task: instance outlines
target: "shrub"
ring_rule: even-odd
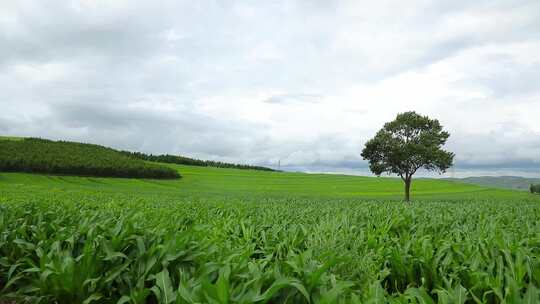
[[[540,193],[540,184],[531,184],[530,187],[530,192],[533,193]]]

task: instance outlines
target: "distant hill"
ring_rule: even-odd
[[[478,177],[456,178],[449,178],[445,180],[453,180],[461,182],[473,184],[490,187],[502,188],[520,190],[525,191],[529,191],[530,184],[540,184],[540,178],[529,178],[513,176],[500,176],[496,177],[488,176],[482,176]]]
[[[149,163],[142,160],[127,156],[113,149],[97,145],[63,141],[57,141],[35,138],[0,137],[0,171],[77,175],[89,176],[112,177],[152,178],[165,179],[179,178],[180,174],[176,170],[162,165]]]

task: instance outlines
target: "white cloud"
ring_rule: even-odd
[[[60,2],[21,1],[0,3],[0,108],[0,133],[74,139],[160,153],[181,153],[193,156],[239,162],[274,164],[281,159],[282,165],[302,167],[307,170],[350,171],[352,167],[365,166],[358,156],[363,143],[399,112],[413,110],[438,118],[452,134],[448,147],[455,152],[458,166],[520,167],[539,166],[540,132],[540,90],[536,83],[540,76],[540,4],[536,1],[457,1],[442,3],[418,0],[413,2],[387,1],[372,2],[356,1],[280,1],[262,2],[164,1],[159,4],[141,1],[82,1]]]

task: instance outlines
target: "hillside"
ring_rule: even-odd
[[[54,141],[36,138],[5,138],[0,138],[0,171],[9,172],[21,172],[76,175],[110,177],[121,177],[169,179],[181,177],[177,171],[161,165],[148,163],[141,160],[128,157],[113,149],[97,145],[62,141]]]
[[[482,186],[499,188],[519,190],[524,191],[529,191],[530,184],[540,184],[540,178],[529,178],[513,176],[498,176],[494,177],[490,176],[481,176],[479,177],[455,178],[445,180],[452,180],[464,183],[473,184]]]

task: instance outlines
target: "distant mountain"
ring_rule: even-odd
[[[473,184],[490,187],[502,188],[520,190],[525,191],[529,191],[530,184],[540,184],[540,178],[529,178],[514,176],[481,176],[479,177],[455,178],[446,178],[446,180],[453,180],[461,182]]]

